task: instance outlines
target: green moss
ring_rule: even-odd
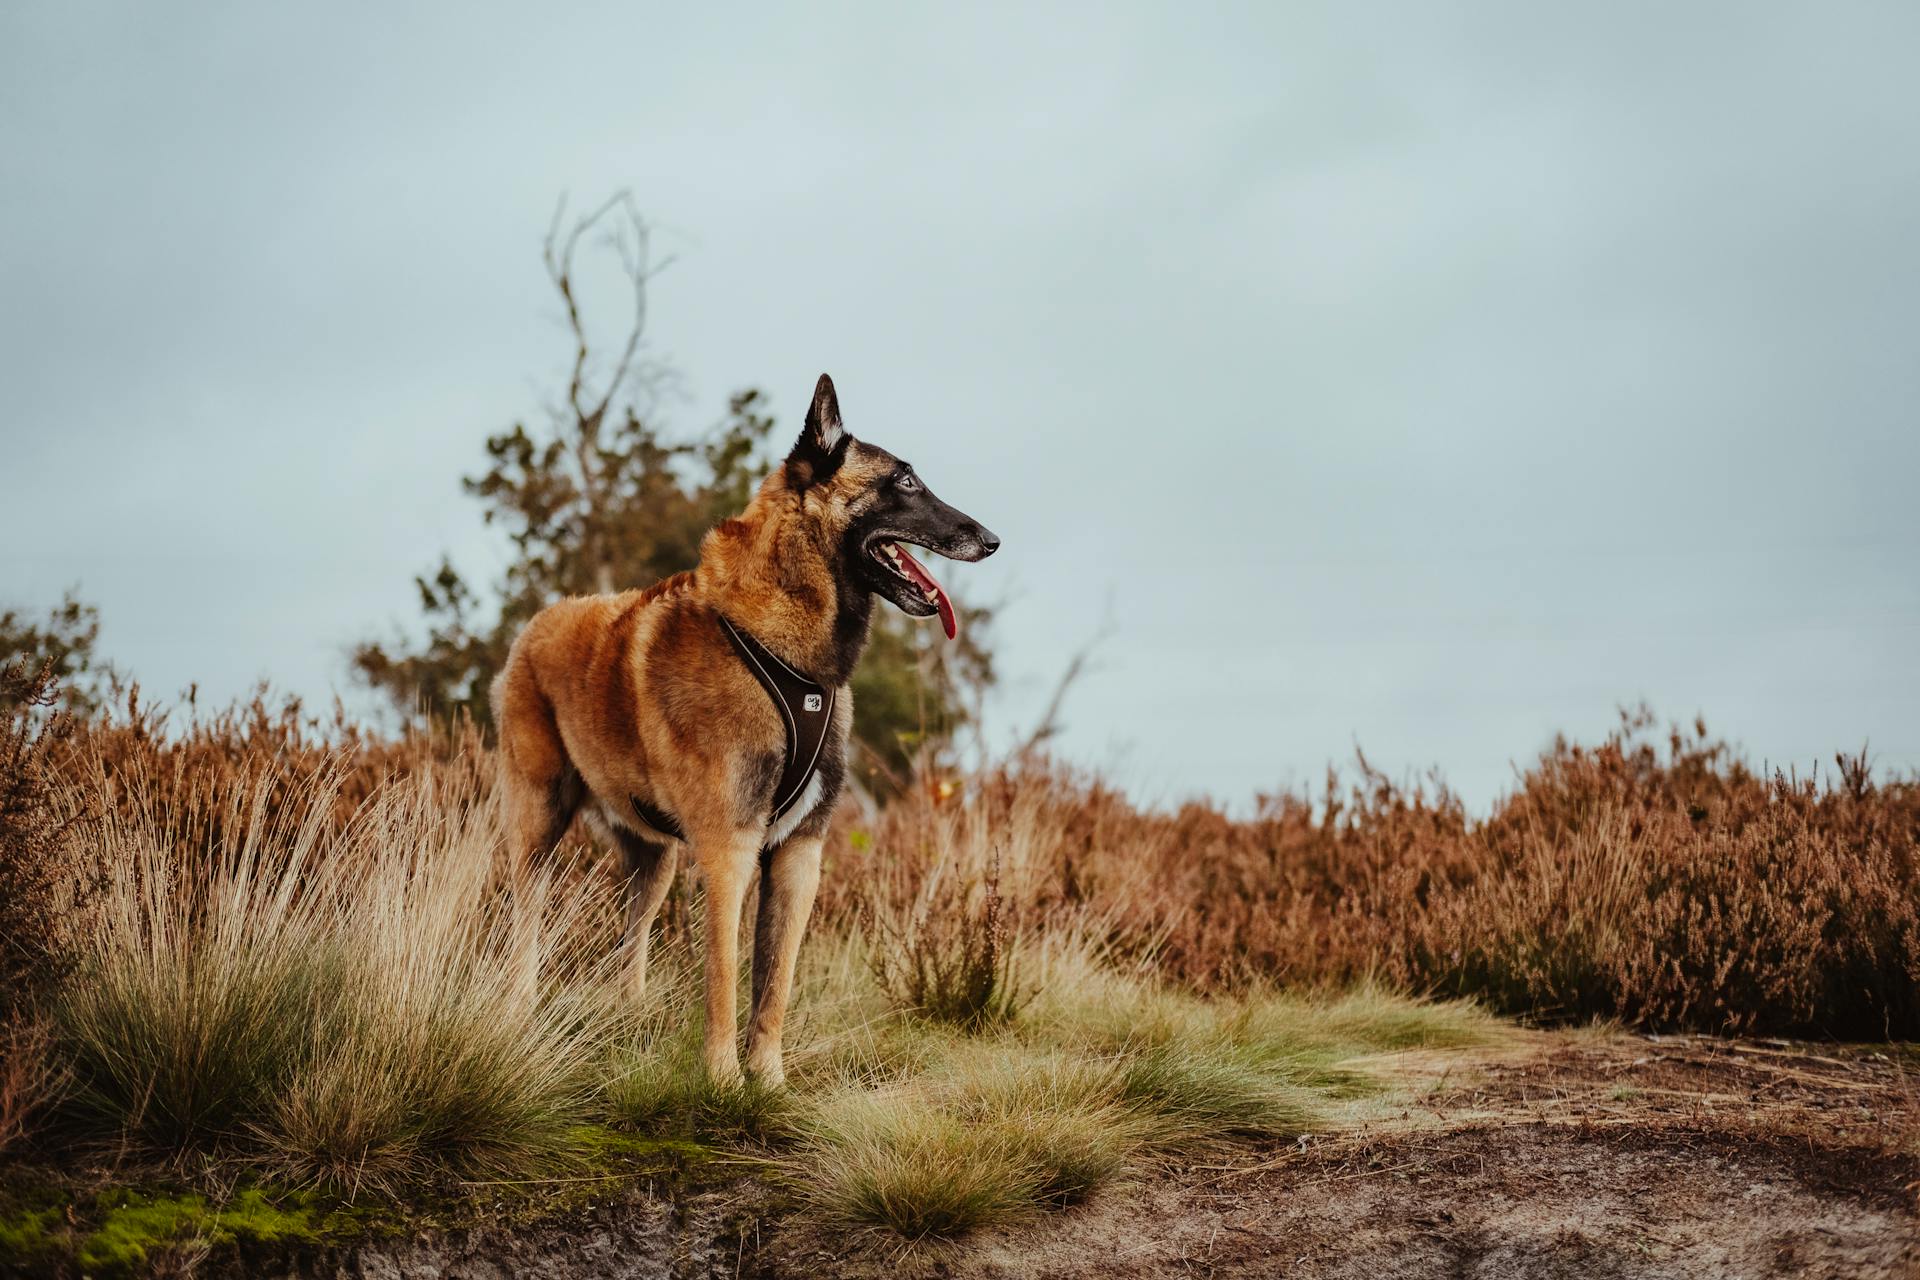
[[[89,1223],[72,1255],[82,1272],[96,1276],[126,1276],[140,1269],[155,1255],[185,1243],[198,1242],[214,1247],[241,1245],[312,1245],[330,1238],[359,1234],[363,1216],[352,1210],[330,1209],[320,1197],[302,1193],[271,1198],[260,1188],[247,1188],[216,1208],[198,1193],[152,1194],[121,1188],[100,1194],[86,1217]]]
[[[14,1186],[0,1193],[0,1274],[46,1271],[62,1262],[85,1275],[106,1278],[145,1274],[175,1250],[202,1245],[216,1249],[289,1249],[341,1243],[372,1233],[471,1223],[476,1207],[465,1197],[421,1194],[405,1204],[344,1204],[321,1192],[246,1185],[228,1199],[211,1202],[202,1194],[149,1186],[112,1188],[90,1198],[61,1190]],[[606,1173],[606,1183],[572,1177],[499,1186],[507,1198],[489,1195],[486,1214],[496,1222],[502,1214],[531,1221],[601,1195],[607,1185],[640,1177],[694,1182],[718,1154],[714,1148],[687,1136],[647,1136],[604,1125],[581,1125],[567,1131],[567,1145],[586,1168]]]
[[[714,1148],[692,1138],[639,1134],[605,1125],[581,1125],[569,1131],[569,1140],[591,1164],[607,1167],[671,1169],[701,1165],[712,1159],[715,1153]]]
[[[18,1211],[0,1218],[0,1265],[9,1268],[23,1268],[29,1264],[45,1260],[60,1250],[61,1211],[56,1207]]]
[[[156,1250],[193,1235],[206,1216],[205,1201],[196,1195],[173,1198],[149,1199],[132,1192],[114,1192],[102,1197],[102,1203],[112,1200],[99,1224],[82,1239],[74,1257],[83,1272],[92,1275],[118,1276],[130,1274]]]
[[[257,1189],[246,1189],[214,1215],[212,1238],[215,1243],[238,1241],[313,1244],[320,1242],[328,1218],[340,1215],[324,1215],[317,1201],[308,1197],[296,1197],[287,1205],[276,1205]]]
[[[463,1194],[434,1194],[423,1188],[403,1206],[391,1203],[344,1204],[322,1192],[248,1184],[223,1201],[161,1185],[120,1186],[90,1196],[54,1182],[40,1184],[11,1177],[0,1188],[0,1275],[70,1269],[103,1279],[148,1273],[176,1250],[204,1245],[216,1250],[290,1249],[342,1243],[374,1233],[471,1224],[476,1203]],[[487,1219],[537,1220],[601,1196],[609,1186],[633,1180],[695,1184],[713,1174],[734,1177],[733,1166],[719,1167],[720,1150],[685,1131],[651,1136],[606,1124],[576,1125],[565,1133],[565,1144],[581,1170],[607,1175],[605,1181],[573,1176],[497,1185],[487,1195]]]

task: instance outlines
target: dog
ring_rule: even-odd
[[[649,930],[671,885],[684,843],[706,885],[704,1067],[716,1083],[738,1082],[736,986],[739,928],[746,894],[757,870],[761,881],[754,933],[746,1070],[766,1085],[783,1084],[782,1033],[800,942],[816,896],[824,836],[844,780],[853,707],[848,683],[868,638],[876,595],[912,617],[940,617],[950,640],[957,627],[952,601],[906,545],[959,561],[979,561],[999,548],[999,539],[977,521],[937,498],[909,463],[846,432],[833,381],[821,375],[797,441],[739,516],[722,521],[703,537],[698,566],[641,590],[559,601],[534,616],[517,636],[492,691],[511,865],[522,875],[530,859],[548,854],[583,808],[595,833],[620,849],[625,876],[631,984],[644,987]]]

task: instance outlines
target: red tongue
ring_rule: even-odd
[[[951,602],[944,590],[928,571],[900,543],[894,543],[893,547],[898,556],[900,565],[907,575],[931,597],[936,605],[946,635],[949,640],[956,639],[958,629],[957,618]]]

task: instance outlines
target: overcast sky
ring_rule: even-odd
[[[834,373],[851,430],[914,460],[935,489],[1004,536],[997,558],[944,575],[974,600],[1003,599],[996,734],[1030,723],[1067,658],[1110,617],[1114,631],[1070,705],[1063,751],[1159,801],[1208,792],[1237,803],[1363,748],[1394,772],[1435,765],[1481,805],[1558,731],[1593,737],[1629,702],[1708,722],[1772,762],[1806,764],[1867,739],[1886,766],[1920,767],[1920,87],[1920,8],[1909,3],[1116,6],[594,6],[45,3],[0,10],[0,598],[42,608],[73,583],[103,611],[102,650],[157,691],[238,695],[259,678],[316,697],[352,692],[346,648],[414,618],[410,576],[445,552],[483,578],[503,559],[457,479],[478,467],[484,435],[538,414],[568,355],[537,252],[557,195],[588,203],[629,186],[677,259],[652,292],[651,341],[685,373],[670,422],[689,434],[717,421],[729,390],[765,386],[787,433],[821,369]]]

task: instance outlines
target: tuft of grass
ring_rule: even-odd
[[[736,1084],[718,1084],[707,1077],[701,1057],[702,1030],[697,986],[689,970],[664,957],[644,1008],[633,1012],[630,1034],[610,1049],[603,1071],[602,1104],[610,1120],[648,1136],[723,1144],[767,1146],[783,1143],[793,1135],[796,1103],[788,1090],[770,1087],[749,1077]]]
[[[340,833],[329,833],[334,796],[325,782],[273,805],[263,788],[225,799],[252,816],[220,825],[245,832],[240,844],[181,866],[159,822],[107,821],[102,830],[107,877],[82,942],[79,969],[50,1002],[51,1021],[76,1082],[63,1114],[77,1129],[165,1155],[194,1151],[236,1156],[297,1182],[385,1190],[444,1171],[475,1176],[542,1171],[565,1157],[567,1131],[591,1110],[595,1065],[620,1024],[610,995],[612,948],[597,943],[590,918],[609,913],[600,886],[551,870],[510,895],[492,878],[498,816],[479,794],[440,786],[427,772],[376,795]]]
[[[1059,1054],[1027,1055],[1004,1052],[984,1061],[975,1057],[959,1079],[948,1082],[946,1109],[964,1125],[995,1134],[1034,1175],[1028,1197],[1043,1207],[1060,1207],[1083,1200],[1117,1179],[1160,1132],[1152,1119],[1128,1103],[1116,1065]]]
[[[791,1137],[795,1112],[793,1098],[787,1089],[767,1086],[749,1077],[738,1084],[718,1084],[708,1079],[698,1054],[676,1045],[665,1051],[622,1051],[614,1056],[611,1079],[605,1087],[605,1107],[613,1120],[650,1136],[740,1144],[775,1145]]]
[[[853,1092],[824,1102],[815,1119],[815,1139],[805,1155],[809,1192],[818,1208],[846,1222],[889,1228],[909,1240],[952,1236],[1031,1213],[1046,1181],[1044,1173],[1001,1127],[969,1125],[955,1116],[915,1105],[911,1099]]]
[[[1153,1116],[1142,1114],[1125,1094],[1123,1070],[1118,1063],[1043,1050],[1023,1052],[1015,1045],[965,1046],[945,1063],[943,1072],[930,1083],[934,1098],[961,1123],[997,1134],[1035,1174],[1030,1196],[1040,1205],[1055,1207],[1075,1203],[1119,1178],[1137,1155],[1164,1132]]]
[[[1502,1024],[1468,1000],[1420,1002],[1373,984],[1318,995],[1277,992],[1253,993],[1250,1019],[1260,1034],[1285,1035],[1350,1053],[1469,1047],[1503,1035]]]
[[[1163,1044],[1130,1057],[1121,1076],[1121,1097],[1157,1119],[1170,1139],[1198,1140],[1234,1135],[1269,1135],[1303,1132],[1315,1126],[1315,1116],[1302,1091],[1285,1076],[1263,1070],[1246,1054],[1227,1044],[1185,1048]]]
[[[1143,1146],[1144,1128],[1137,1117],[1118,1105],[998,1116],[991,1125],[1036,1174],[1028,1196],[1042,1207],[1057,1208],[1079,1203],[1122,1176]]]

